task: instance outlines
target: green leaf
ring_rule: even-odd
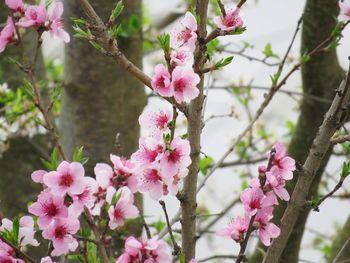
[[[13,220],[13,226],[12,228],[13,236],[15,243],[13,244],[18,245],[19,231],[20,226],[19,217],[16,216]]]
[[[274,75],[270,75],[270,80],[271,78],[272,84],[273,86],[277,85],[279,78],[281,73],[279,72],[275,73]]]
[[[156,221],[153,225],[155,228],[157,232],[158,233],[159,233],[163,230],[166,225],[167,224],[163,221],[161,220],[157,220],[159,221]]]
[[[179,262],[181,263],[185,263],[185,257],[182,251],[181,251],[179,255]]]
[[[119,1],[112,12],[111,16],[111,20],[113,21],[115,20],[119,17],[122,12],[124,8],[124,4],[123,6],[122,1]]]
[[[122,192],[120,191],[119,191],[115,193],[112,199],[112,204],[111,205],[115,206],[121,197]]]
[[[199,160],[199,168],[201,172],[204,176],[206,175],[209,167],[214,163],[214,159],[212,157],[208,156],[205,157]]]
[[[264,51],[263,49],[263,54],[264,54],[266,58],[272,57],[279,58],[279,56],[272,51],[272,47],[270,43],[267,43],[265,46]]]
[[[165,53],[169,53],[170,51],[170,37],[169,33],[165,33],[159,36],[158,37],[158,41],[160,46],[164,51]]]
[[[51,160],[49,161],[46,160],[41,158],[42,159],[40,159],[43,164],[47,170],[51,171],[56,170],[59,164],[59,159],[58,152],[56,148],[54,148],[52,153],[51,154]]]
[[[342,168],[341,174],[341,178],[346,178],[350,173],[350,162],[344,162]]]
[[[215,68],[218,69],[222,68],[231,63],[234,57],[233,56],[229,56],[229,57],[224,58],[220,60],[215,64]]]
[[[244,33],[247,29],[246,27],[239,27],[234,30],[235,31],[230,32],[230,35],[239,35]]]

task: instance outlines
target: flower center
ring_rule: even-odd
[[[45,214],[51,217],[53,217],[57,215],[58,211],[58,209],[56,205],[52,203],[48,204],[44,206],[44,210]]]
[[[65,174],[61,176],[59,184],[61,186],[70,187],[73,183],[73,179],[71,175],[69,174]]]
[[[63,239],[67,233],[67,230],[65,226],[58,226],[55,230],[54,235],[56,239]]]

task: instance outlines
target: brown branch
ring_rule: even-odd
[[[87,222],[89,226],[92,230],[96,238],[97,247],[98,247],[102,262],[105,263],[110,263],[107,253],[106,249],[101,239],[102,237],[100,231],[97,226],[96,226],[92,216],[88,208],[84,207],[84,214]]]
[[[173,245],[173,255],[175,255],[175,256],[179,254],[181,250],[181,248],[177,243],[175,240],[169,220],[169,218],[166,207],[165,202],[162,200],[160,200],[159,203],[162,207],[166,220],[167,226],[169,233],[171,241]]]
[[[345,81],[342,82],[330,108],[327,113],[315,139],[301,171],[300,176],[295,187],[290,201],[281,220],[281,233],[279,237],[273,240],[271,245],[268,250],[263,263],[275,263],[279,262],[280,257],[287,243],[289,237],[297,220],[299,214],[303,208],[305,208],[307,196],[314,177],[321,164],[323,158],[331,145],[330,140],[342,123],[342,112],[349,100],[350,94],[350,74],[348,73]]]
[[[334,144],[332,145],[337,144],[343,143],[345,142],[350,141],[350,134],[346,134],[348,135],[345,135],[334,138],[331,139],[331,144]]]
[[[222,0],[217,0],[217,3],[219,7],[223,17],[226,17],[226,10],[224,4],[220,1]]]
[[[22,251],[17,247],[12,244],[11,242],[7,241],[4,237],[0,235],[0,237],[1,241],[5,243],[9,246],[15,251],[16,255],[17,255],[22,258],[22,259],[26,261],[24,262],[36,263],[36,261],[31,257]]]

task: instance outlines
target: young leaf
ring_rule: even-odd
[[[158,41],[160,46],[164,51],[165,53],[169,53],[170,49],[170,35],[167,33],[165,33],[159,36],[158,37]]]
[[[201,172],[204,176],[206,175],[209,167],[214,163],[214,159],[212,157],[208,156],[205,157],[199,160],[199,168]]]
[[[215,68],[218,69],[222,68],[231,63],[234,57],[233,56],[229,56],[229,57],[224,58],[220,60],[215,64]]]
[[[122,1],[119,1],[113,11],[112,10],[111,19],[112,21],[116,20],[120,15],[122,12],[124,8],[123,3],[122,5]]]

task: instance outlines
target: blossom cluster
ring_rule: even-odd
[[[245,214],[243,217],[238,216],[231,221],[227,227],[218,231],[217,234],[221,236],[235,240],[237,242],[243,242],[251,221],[253,229],[258,231],[258,234],[261,241],[265,246],[269,246],[272,238],[278,237],[280,233],[279,227],[272,223],[273,213],[274,206],[278,204],[278,200],[277,197],[283,200],[288,201],[290,197],[288,192],[285,188],[286,181],[292,179],[294,170],[296,169],[295,162],[291,157],[287,156],[285,145],[277,142],[274,146],[274,150],[268,154],[269,162],[268,167],[264,166],[259,166],[259,179],[255,178],[251,181],[250,186],[241,193],[240,199],[244,206]]]
[[[16,42],[18,38],[16,27],[21,28],[33,28],[39,32],[42,33],[46,31],[50,33],[51,36],[60,38],[66,43],[70,41],[70,37],[68,33],[63,29],[61,16],[63,12],[63,3],[58,1],[53,3],[54,4],[50,11],[47,9],[45,0],[42,0],[39,5],[29,5],[24,3],[23,0],[5,0],[5,3],[11,12],[11,16],[8,16],[7,21],[5,26],[0,33],[0,53],[4,51],[7,45],[11,43]]]
[[[151,84],[154,91],[164,97],[174,97],[177,103],[187,102],[195,98],[199,95],[199,89],[196,87],[200,80],[200,77],[191,68],[192,61],[197,39],[197,22],[194,16],[190,12],[186,12],[184,19],[180,23],[180,27],[173,30],[170,34],[170,49],[171,47],[169,66],[168,68],[162,64],[155,65],[155,72]]]
[[[113,168],[106,164],[100,163],[95,166],[96,179],[99,184],[99,188],[101,192],[106,191],[109,186],[117,188],[125,186],[133,193],[139,192],[144,193],[148,192],[153,199],[159,199],[160,197],[168,194],[175,195],[178,193],[178,184],[188,173],[188,167],[191,162],[189,141],[179,137],[171,138],[170,126],[172,125],[172,113],[167,109],[156,112],[146,111],[139,117],[139,122],[142,127],[150,129],[150,134],[144,136],[139,139],[139,148],[136,152],[132,154],[130,159],[125,159],[111,154],[111,160],[113,164]],[[102,199],[96,208],[100,207],[104,204]],[[94,213],[98,212],[93,210]]]
[[[124,253],[117,259],[116,263],[151,263],[155,262],[160,263],[167,263],[172,262],[171,256],[170,249],[167,243],[162,240],[158,240],[156,236],[151,239],[147,240],[140,240],[130,235],[125,242]]]

